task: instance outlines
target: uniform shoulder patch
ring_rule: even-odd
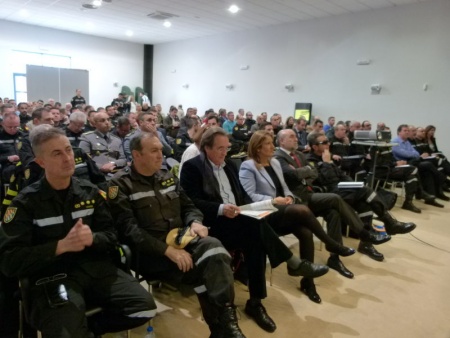
[[[176,144],[178,145],[181,144],[182,141],[181,138],[177,138],[176,140]]]
[[[13,220],[15,216],[17,211],[17,207],[8,207],[5,212],[3,219],[4,224],[5,223],[8,223],[12,221]]]
[[[25,170],[24,173],[25,179],[29,179],[30,175],[30,169],[29,168]]]
[[[110,186],[108,189],[108,198],[112,200],[116,198],[118,194],[119,188],[118,186]]]
[[[315,163],[311,161],[310,163],[309,161],[309,165],[312,167],[315,167]]]
[[[100,189],[99,188],[99,193],[106,201],[107,199],[107,197],[106,192]]]
[[[237,126],[233,129],[236,131],[240,130],[239,129]]]

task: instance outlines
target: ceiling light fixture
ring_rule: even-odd
[[[168,28],[172,27],[170,26],[172,25],[170,21],[164,21],[164,24],[163,22],[164,27]]]
[[[133,34],[133,31],[129,30],[127,30],[125,34],[130,37],[133,36],[134,32]]]
[[[234,5],[231,5],[228,9],[228,11],[234,14],[238,12],[241,9],[238,6],[233,4]]]
[[[95,0],[92,2],[93,6],[94,6],[98,7],[102,5],[102,1],[100,0]]]

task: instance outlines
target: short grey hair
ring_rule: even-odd
[[[86,123],[87,118],[85,113],[81,112],[77,111],[79,112],[73,112],[70,116],[70,121],[77,122],[81,122]]]
[[[37,155],[41,153],[42,149],[42,145],[46,142],[53,139],[61,137],[66,137],[65,133],[60,129],[47,124],[42,124],[44,125],[39,125],[35,127],[30,131],[30,135],[29,137],[34,154]]]

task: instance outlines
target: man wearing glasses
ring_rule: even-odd
[[[318,178],[314,181],[314,185],[318,185],[326,192],[332,192],[337,194],[342,197],[345,201],[357,211],[367,230],[372,230],[372,224],[373,214],[376,213],[385,226],[386,232],[391,235],[408,233],[414,230],[416,225],[410,222],[406,223],[401,222],[392,217],[380,197],[370,188],[366,186],[360,188],[342,189],[338,189],[338,183],[343,182],[349,182],[353,181],[351,177],[347,176],[342,170],[333,163],[329,149],[329,142],[326,136],[320,133],[312,133],[307,137],[311,148],[311,152],[307,157],[309,164],[317,169],[319,174]],[[380,253],[368,242],[361,242],[358,249],[362,253],[367,255],[375,260],[382,261],[385,257]]]
[[[141,112],[138,116],[138,121],[139,128],[125,138],[123,148],[124,146],[125,155],[128,161],[131,161],[131,156],[130,143],[133,138],[137,136],[143,132],[152,132],[157,134],[160,141],[163,147],[162,150],[164,156],[167,157],[172,155],[173,151],[170,145],[166,141],[164,137],[161,132],[157,129],[156,125],[157,119],[154,113],[149,111],[147,112]]]

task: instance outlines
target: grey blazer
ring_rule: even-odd
[[[244,189],[253,201],[254,202],[271,199],[276,197],[276,188],[274,183],[270,176],[264,167],[257,168],[254,160],[250,159],[242,163],[239,173],[239,179]],[[280,164],[278,160],[272,157],[270,163],[282,185],[285,197],[290,196],[294,198],[294,194],[290,191],[285,182]]]

